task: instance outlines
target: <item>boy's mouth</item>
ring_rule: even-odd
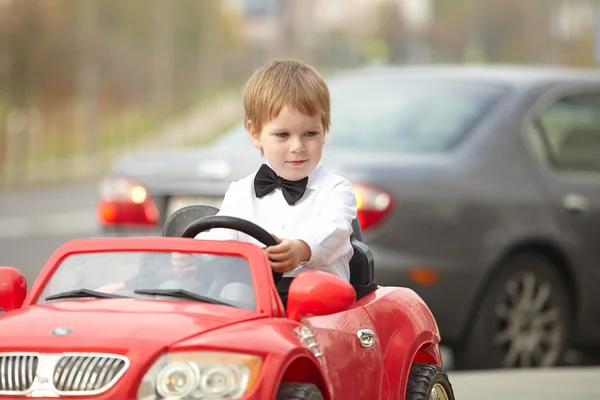
[[[297,161],[288,161],[288,163],[292,164],[294,166],[300,166],[307,162],[307,160],[301,160]]]

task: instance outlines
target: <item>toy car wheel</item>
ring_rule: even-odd
[[[561,363],[568,343],[569,329],[571,318],[571,299],[567,288],[551,261],[541,254],[523,253],[505,260],[487,288],[470,327],[463,341],[455,350],[456,368],[461,369],[478,369],[532,367],[551,367]]]
[[[420,363],[414,363],[411,368],[407,384],[406,395],[405,400],[455,400],[454,393],[446,372],[442,367],[436,365]]]
[[[316,385],[307,383],[283,382],[280,386],[277,395],[276,400],[323,400],[324,398],[321,392]]]

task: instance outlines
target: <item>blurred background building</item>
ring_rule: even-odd
[[[217,99],[239,106],[241,84],[256,67],[275,57],[296,57],[311,63],[325,74],[372,63],[405,64],[432,63],[495,63],[546,64],[595,67],[595,58],[597,18],[600,2],[594,0],[171,0],[0,0],[0,185],[20,185],[101,175],[115,158],[127,151],[166,145],[159,138],[168,134],[167,127],[175,121],[217,104]],[[208,130],[203,137],[212,137],[240,118],[239,113],[228,113],[210,126],[200,123],[188,125],[190,131]],[[182,138],[176,145],[191,144]]]

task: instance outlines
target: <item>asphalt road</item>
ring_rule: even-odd
[[[5,191],[0,190],[0,265],[9,265],[20,269],[25,275],[30,286],[48,258],[57,248],[68,240],[89,237],[100,236],[94,213],[96,198],[96,182],[54,188],[42,188]],[[575,400],[600,399],[600,367],[522,371],[460,372],[450,371],[449,375],[458,400],[542,400]]]
[[[33,281],[51,254],[66,241],[80,238],[98,236],[99,232],[95,219],[96,182],[92,182],[56,188],[43,188],[12,190],[0,190],[0,265],[15,267],[23,272],[30,286]]]

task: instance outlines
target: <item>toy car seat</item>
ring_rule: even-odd
[[[213,216],[217,214],[219,210],[217,207],[206,205],[193,205],[189,206],[183,207],[173,212],[166,220],[162,230],[162,237],[180,237],[188,226],[193,222],[201,218],[209,216]]]
[[[354,252],[349,264],[350,270],[350,282],[355,289],[357,296],[357,300],[372,292],[377,289],[377,285],[374,280],[374,258],[372,252],[367,245],[362,242],[362,231],[358,219],[354,219],[352,222],[353,233],[350,239]]]

